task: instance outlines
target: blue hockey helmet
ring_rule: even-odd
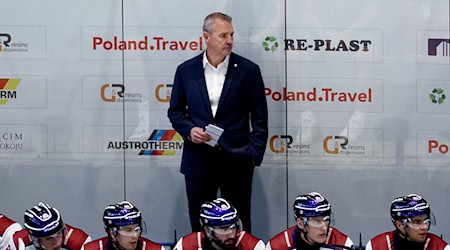
[[[313,192],[306,194],[297,196],[295,200],[293,208],[294,210],[294,216],[297,220],[297,218],[304,218],[324,216],[331,216],[331,204],[319,193]]]
[[[399,220],[408,219],[416,216],[425,215],[429,217],[431,212],[430,207],[426,200],[420,196],[416,194],[409,194],[409,195],[398,197],[393,200],[390,208],[391,218],[393,222]]]
[[[218,198],[210,202],[207,202],[202,205],[200,211],[200,222],[202,226],[208,226],[212,227],[228,225],[236,223],[239,221],[237,210],[226,200],[222,198]]]
[[[142,224],[142,218],[141,213],[134,205],[127,201],[123,201],[116,204],[110,205],[105,208],[103,215],[103,220],[105,229],[114,228],[118,228],[122,226],[125,226],[133,224],[138,224],[140,227]]]
[[[61,232],[65,229],[65,225],[58,210],[52,207],[46,203],[40,202],[39,204],[25,211],[24,216],[24,226],[32,237],[39,238],[43,238],[52,236]]]

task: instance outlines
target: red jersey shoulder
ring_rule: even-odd
[[[428,245],[427,249],[433,250],[435,249],[440,250],[445,248],[448,244],[446,242],[436,235],[431,233],[428,233],[427,236],[430,240],[429,244]]]
[[[95,250],[106,249],[106,246],[108,242],[108,237],[103,237],[90,242],[85,245],[84,246],[84,250]],[[154,242],[148,239],[141,237],[139,239],[139,244],[141,248],[140,250],[161,250],[161,245]]]
[[[89,235],[82,230],[80,229],[66,224],[67,231],[66,232],[65,236],[65,240],[64,242],[68,249],[75,250],[81,249],[88,239]]]
[[[388,244],[387,240],[388,238],[390,242],[389,244],[392,245],[393,245],[393,239],[396,232],[395,230],[393,231],[385,232],[374,237],[370,240],[371,244],[373,250],[381,249],[385,249]]]
[[[253,250],[257,244],[260,240],[260,239],[244,231],[241,234],[239,237],[238,249],[241,250]]]
[[[199,241],[201,245],[205,236],[203,232],[194,232],[192,233],[187,235],[182,238],[182,244],[183,250],[197,250],[197,249],[202,246],[199,246]],[[199,239],[198,239],[200,236],[200,242]]]
[[[294,246],[293,245],[293,232],[296,228],[296,226],[292,226],[286,230],[279,233],[273,237],[269,241],[270,246],[272,250],[276,250],[287,249],[289,246],[287,245],[286,236],[288,237],[289,242],[290,246]]]
[[[15,223],[17,223],[16,222],[10,219],[6,216],[2,214],[0,214],[0,236],[3,235],[7,228]]]
[[[328,243],[330,244],[334,244],[343,245],[346,243],[348,236],[337,229],[333,227],[331,227],[331,232],[330,239]]]
[[[162,246],[161,245],[146,238],[142,237],[140,237],[139,240],[140,245],[142,250],[161,250]]]
[[[372,247],[373,250],[384,249],[387,244],[387,239],[391,240],[390,241],[390,244],[393,245],[393,240],[396,233],[395,229],[394,231],[391,231],[380,234],[376,236],[370,240]],[[427,238],[429,238],[429,242],[427,248],[427,249],[432,250],[441,250],[445,248],[448,244],[439,237],[431,233],[427,233]]]
[[[22,229],[22,230],[16,232],[13,236],[13,243],[16,249],[18,249],[19,245],[19,241],[20,239],[24,242],[25,246],[31,245],[32,242],[31,241],[28,236],[28,231],[26,229]]]
[[[64,240],[64,244],[68,249],[73,250],[77,250],[81,249],[84,244],[89,237],[85,232],[80,229],[71,226],[66,224],[67,231],[66,232]],[[29,237],[28,236],[28,232],[26,229],[22,229],[14,234],[13,237],[13,243],[16,248],[17,249],[19,245],[19,238],[23,241],[25,246],[30,246],[32,243]]]
[[[105,249],[108,241],[108,237],[104,237],[92,241],[84,245],[84,250],[92,250]]]

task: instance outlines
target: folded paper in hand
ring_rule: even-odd
[[[218,144],[218,141],[224,130],[221,128],[212,124],[210,124],[205,127],[205,132],[211,136],[212,138],[211,140],[206,142],[206,144],[207,144],[214,147],[215,146]]]

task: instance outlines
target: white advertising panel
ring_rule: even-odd
[[[293,110],[302,111],[308,110],[313,111],[323,111],[352,112],[356,110],[363,112],[374,113],[378,113],[383,112],[383,81],[380,79],[345,79],[311,78],[287,78],[288,84],[281,84],[285,79],[269,78],[265,78],[266,84],[265,92],[270,110],[285,110],[286,104],[289,111]]]
[[[122,27],[82,27],[82,58],[86,60],[122,60],[122,52],[125,60],[148,60],[155,61],[164,60],[169,61],[173,60],[178,61],[180,57],[183,58],[196,55],[205,49],[205,45],[200,27],[126,27],[126,32],[122,38]]]
[[[270,131],[268,145],[266,152],[267,158],[272,160],[276,159],[281,160],[287,155],[289,160],[296,162],[301,166],[306,162],[311,161],[316,163],[320,162],[324,163],[339,162],[356,163],[360,165],[363,163],[372,165],[382,163],[384,159],[383,129],[337,128],[331,128],[307,127],[288,128],[288,133],[283,132],[283,128],[271,128]],[[292,163],[291,166],[295,166],[298,164]]]
[[[43,26],[33,26],[0,26],[0,60],[5,59],[45,59],[46,55],[47,46],[46,45],[46,28]]]
[[[125,128],[127,137],[123,140],[123,127],[119,126],[83,126],[83,155],[86,157],[110,157],[112,154],[121,155],[125,149],[127,155],[133,155],[137,157],[147,157],[151,156],[168,157],[175,157],[181,155],[183,144],[183,139],[176,131],[170,128],[165,129],[149,127],[149,124],[139,124],[135,126],[128,126]]]
[[[97,110],[116,110],[129,109],[140,110],[145,107],[147,110],[142,112],[148,112],[148,110],[167,110],[171,92],[173,77],[161,77],[153,76],[149,77],[143,76],[134,76],[130,75],[125,78],[125,84],[122,83],[124,79],[120,76],[82,76],[83,96],[83,108]]]
[[[450,98],[449,91],[450,93],[450,81],[446,80],[417,80],[417,112],[423,114],[446,114],[450,113],[450,103],[447,99],[447,94]]]
[[[250,56],[252,60],[259,61],[273,61],[284,60],[283,54],[286,53],[286,61],[293,62],[299,61],[306,62],[371,62],[378,63],[383,61],[383,34],[381,30],[353,29],[313,29],[295,28],[293,27],[288,29],[286,38],[284,38],[284,28],[254,28],[250,29],[251,41]]]
[[[449,65],[450,59],[450,35],[449,30],[418,30],[417,33],[417,62],[420,63],[443,64]]]
[[[48,133],[48,129],[46,125],[39,124],[33,125],[12,124],[4,125],[0,125],[0,158],[6,158],[15,157],[28,159],[31,158],[46,158],[48,153],[48,143],[47,139]]]
[[[417,159],[418,163],[425,164],[433,164],[431,165],[438,164],[443,167],[447,167],[450,160],[449,150],[450,140],[450,130],[417,130]]]
[[[0,75],[0,109],[43,109],[47,108],[47,77],[42,75]]]

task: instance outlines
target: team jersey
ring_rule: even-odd
[[[71,226],[66,224],[66,231],[64,236],[63,241],[62,249],[75,250],[83,250],[84,244],[91,241],[90,236],[80,229]],[[28,231],[26,229],[22,229],[14,234],[12,240],[9,245],[9,250],[36,250],[36,248],[30,239],[28,235]]]
[[[21,230],[23,228],[20,224],[13,221],[4,215],[0,213],[0,250],[5,250],[9,245],[11,240],[14,233]]]
[[[92,241],[88,243],[84,246],[84,250],[115,250],[115,247],[109,242],[108,237],[104,237],[99,239]],[[166,250],[163,246],[156,243],[152,241],[142,237],[139,237],[138,242],[136,249],[137,250]]]
[[[174,250],[192,250],[207,249],[211,247],[205,247],[205,242],[208,238],[205,238],[205,234],[202,232],[195,232],[181,238],[177,243],[174,248]],[[239,235],[235,246],[237,250],[264,250],[265,248],[263,241],[257,238],[249,233],[242,231]]]
[[[295,241],[295,235],[297,231],[298,226],[293,226],[275,236],[268,242],[266,246],[266,250],[282,250],[293,249],[297,245]],[[336,228],[330,227],[325,244],[328,245],[336,245],[349,247],[353,247],[353,242],[349,237],[338,230]],[[300,248],[296,250],[301,250]]]
[[[401,247],[396,247],[398,239],[395,238],[400,237],[395,229],[394,231],[386,232],[379,235],[373,238],[368,242],[366,246],[366,250],[402,250],[407,248]],[[424,250],[450,250],[450,246],[447,243],[437,236],[431,233],[427,233],[427,236],[422,248]],[[408,246],[408,250],[412,249]]]

